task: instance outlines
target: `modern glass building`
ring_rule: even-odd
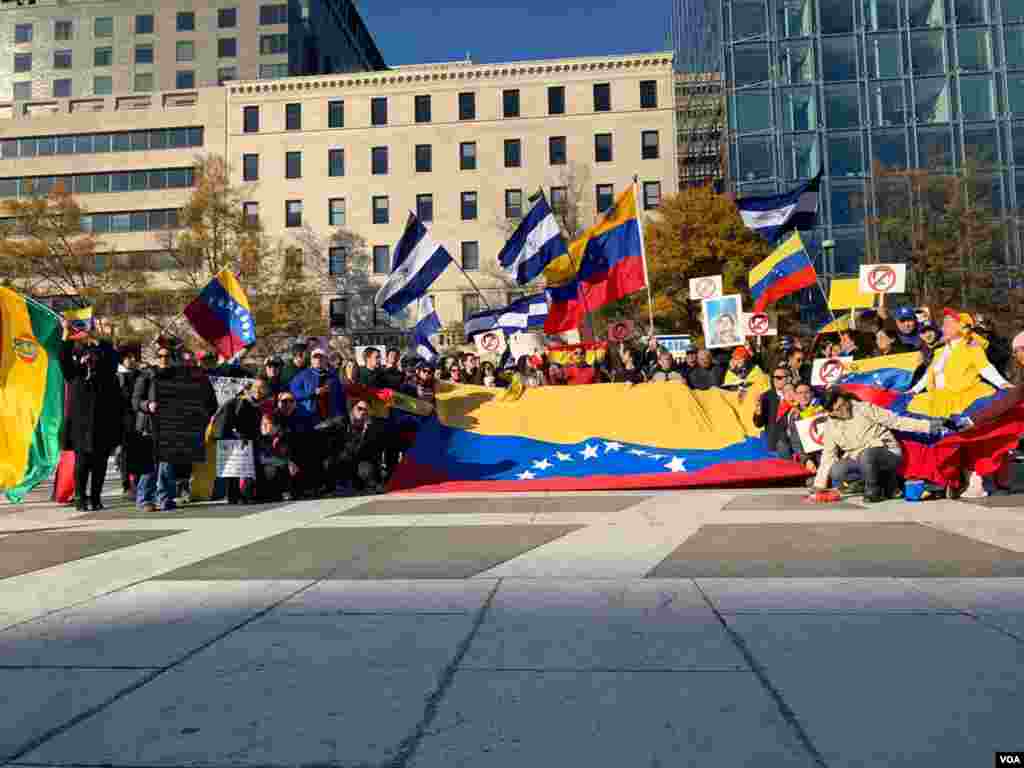
[[[855,273],[865,251],[865,221],[876,212],[877,202],[872,167],[958,169],[970,160],[982,168],[982,185],[991,184],[991,208],[1012,220],[1024,205],[1024,0],[719,0],[723,35],[723,62],[728,91],[730,171],[738,196],[779,192],[824,170],[820,227],[808,241],[835,240],[835,251],[826,258],[815,248],[823,275]],[[1008,264],[1021,264],[1017,226],[1005,252]]]

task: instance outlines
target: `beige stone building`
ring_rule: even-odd
[[[401,236],[409,211],[416,211],[471,278],[451,266],[432,290],[442,321],[454,325],[482,306],[470,278],[494,307],[539,286],[517,287],[497,267],[496,256],[538,188],[581,230],[637,177],[647,211],[679,187],[672,54],[661,53],[480,65],[469,62],[405,67],[385,71],[230,83],[223,87],[136,95],[60,100],[52,110],[16,115],[0,126],[0,195],[18,194],[25,177],[77,175],[71,180],[113,255],[159,273],[169,265],[161,255],[160,227],[174,226],[171,211],[187,199],[190,164],[197,153],[221,154],[230,161],[237,184],[245,190],[250,215],[258,215],[268,234],[285,244],[305,247],[313,263],[310,278],[320,274],[325,312],[332,326],[365,341],[383,342],[396,323],[373,309],[372,294],[390,271],[392,250]],[[342,230],[365,240],[365,263],[331,240]]]

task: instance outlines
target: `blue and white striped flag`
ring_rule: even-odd
[[[414,327],[413,336],[416,355],[427,362],[433,362],[439,356],[430,338],[433,335],[439,333],[442,329],[442,325],[433,303],[433,299],[429,296],[424,296],[420,301],[420,318]]]
[[[555,259],[568,253],[568,247],[557,221],[543,194],[537,195],[537,200],[497,257],[502,267],[514,274],[518,284],[523,285],[540,275],[546,266]]]
[[[444,271],[452,260],[447,250],[431,238],[427,230],[414,214],[410,214],[405,232],[396,247],[393,271],[376,295],[375,304],[393,316],[425,295],[433,283]]]
[[[548,305],[546,295],[542,293],[520,299],[503,308],[477,313],[471,316],[464,324],[464,331],[468,340],[476,334],[495,329],[502,329],[507,336],[530,329],[542,329],[548,313]]]
[[[814,178],[792,191],[779,195],[760,197],[747,197],[737,200],[736,205],[746,227],[756,232],[770,242],[776,242],[783,234],[795,230],[808,230],[816,227],[821,175],[821,171]]]

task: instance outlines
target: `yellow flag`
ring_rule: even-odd
[[[876,295],[872,293],[861,293],[859,289],[859,278],[850,278],[848,279],[833,279],[830,287],[829,302],[829,308],[833,310],[868,308],[875,307]]]

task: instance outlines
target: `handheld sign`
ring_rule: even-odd
[[[254,478],[255,474],[253,450],[253,445],[251,441],[239,440],[218,440],[217,445],[217,476],[224,478]]]
[[[836,358],[820,359],[814,361],[812,372],[812,378],[811,385],[817,387],[830,387],[836,385],[846,373],[854,361],[853,357],[840,357]]]
[[[746,336],[753,336],[757,337],[766,336],[774,336],[778,335],[778,329],[772,327],[771,319],[767,313],[743,313],[743,325]]]
[[[861,265],[859,276],[859,289],[862,293],[883,294],[906,292],[906,264],[875,264],[873,265]]]
[[[634,332],[634,323],[630,320],[618,320],[609,325],[607,336],[609,341],[613,342],[620,343],[631,337]]]
[[[504,332],[500,329],[483,332],[475,336],[475,341],[478,352],[482,355],[495,358],[500,358],[508,347]]]
[[[511,335],[508,340],[510,352],[513,358],[517,361],[522,355],[530,356],[543,354],[545,350],[545,345],[543,335],[539,333],[527,332],[519,332]]]
[[[689,283],[690,287],[690,300],[699,301],[721,297],[723,293],[723,280],[722,275],[716,275],[690,279]]]
[[[803,452],[809,454],[817,452],[822,450],[824,445],[824,428],[829,416],[821,414],[816,416],[801,420],[796,422],[797,431],[801,441]]]

